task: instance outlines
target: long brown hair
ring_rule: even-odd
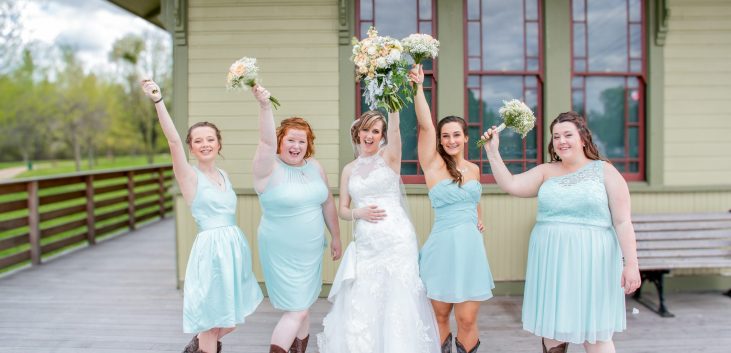
[[[583,151],[586,157],[592,160],[607,160],[600,156],[597,146],[593,141],[592,135],[586,123],[586,119],[576,112],[572,111],[559,114],[552,122],[550,126],[551,136],[553,133],[553,129],[556,124],[566,122],[572,123],[576,126],[583,144]],[[550,158],[550,162],[561,161],[560,157],[556,154],[553,144],[553,139],[552,136],[548,145],[548,151]]]
[[[446,116],[438,122],[436,130],[437,146],[437,151],[444,161],[448,172],[454,181],[461,185],[463,181],[463,174],[457,169],[456,162],[452,156],[448,154],[441,144],[441,131],[443,126],[448,123],[456,122],[461,126],[464,136],[467,137],[467,124],[463,118],[456,116]]]
[[[291,117],[281,121],[280,125],[276,128],[277,144],[277,154],[281,153],[281,143],[284,136],[289,129],[305,130],[307,137],[307,147],[304,159],[310,158],[315,152],[315,147],[314,142],[315,136],[308,122],[304,119],[300,117]]]
[[[201,121],[203,122],[198,122],[189,127],[186,138],[186,143],[191,149],[192,137],[192,131],[197,128],[202,127],[207,127],[212,128],[215,132],[219,145],[219,149],[218,154],[222,156],[221,154],[222,146],[222,138],[221,133],[218,127],[214,124],[206,121]]]
[[[362,129],[369,129],[373,127],[377,121],[382,121],[382,143],[383,145],[387,144],[387,136],[386,132],[387,128],[387,123],[386,119],[383,114],[379,111],[372,111],[363,112],[360,117],[354,121],[354,122],[351,126],[350,132],[351,134],[351,139],[354,145],[360,144],[359,131]]]

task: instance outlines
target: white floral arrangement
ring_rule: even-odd
[[[517,99],[513,99],[509,101],[503,101],[503,105],[498,111],[503,121],[495,130],[495,133],[499,133],[508,127],[521,135],[521,138],[525,138],[528,133],[534,128],[536,119],[535,115],[529,107],[524,103]],[[477,147],[482,147],[487,141],[483,137],[477,141]]]
[[[259,69],[256,63],[257,58],[244,57],[234,62],[230,67],[227,76],[227,88],[230,90],[245,90],[249,87],[253,87],[256,85],[258,76]],[[272,96],[271,95],[269,99],[276,110],[280,105],[279,100]]]
[[[403,56],[403,47],[399,41],[390,37],[381,37],[373,26],[369,28],[367,37],[360,41],[355,38],[353,40],[352,60],[356,67],[356,81],[365,83],[364,96],[366,102],[371,110],[381,107],[386,109],[390,112],[400,111],[406,103],[399,95],[399,91],[403,93],[407,100],[411,101],[411,89],[408,77],[407,63]]]
[[[427,34],[415,33],[417,34],[412,34],[401,40],[405,51],[414,59],[415,64],[420,64],[425,59],[433,59],[437,57],[439,48],[439,41]]]

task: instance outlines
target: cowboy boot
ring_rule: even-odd
[[[459,341],[457,337],[455,337],[455,342],[457,353],[476,353],[477,349],[480,345],[480,342],[478,338],[477,342],[474,347],[473,346],[471,350],[466,350],[464,346]]]
[[[272,344],[271,343],[269,353],[288,353],[286,350],[279,346]]]
[[[307,347],[308,341],[310,336],[308,334],[304,339],[300,339],[296,337],[295,338],[293,343],[291,347],[290,348],[289,353],[305,353]]]
[[[452,353],[452,336],[451,332],[450,332],[441,345],[441,353]]]
[[[197,335],[196,334],[191,340],[185,347],[182,353],[194,353],[199,350],[198,349],[199,347],[199,343]]]
[[[568,342],[565,342],[549,349],[546,347],[544,339],[542,337],[542,341],[543,353],[566,353],[568,349]]]

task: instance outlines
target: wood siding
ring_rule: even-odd
[[[731,180],[731,108],[728,101],[731,96],[731,20],[731,1],[695,0],[670,0],[669,30],[664,50],[665,64],[664,169],[665,185],[728,185]]]
[[[338,12],[337,2],[329,0],[311,1],[270,1],[190,0],[189,5],[189,88],[188,92],[189,124],[206,120],[216,123],[222,131],[224,158],[219,161],[219,166],[228,172],[235,187],[247,188],[252,186],[251,163],[258,140],[258,106],[250,92],[228,92],[225,88],[225,76],[231,63],[243,56],[258,58],[261,82],[282,102],[281,108],[275,111],[276,122],[286,117],[301,116],[310,122],[316,133],[316,156],[327,172],[330,186],[337,185],[339,167],[338,162]]]
[[[483,215],[482,219],[485,226],[484,239],[490,265],[496,281],[524,280],[529,236],[536,216],[536,199],[523,199],[501,194],[485,194],[482,198]],[[726,212],[731,206],[731,191],[721,192],[636,192],[632,194],[633,213],[704,212]],[[263,280],[258,258],[256,232],[261,214],[257,195],[240,195],[238,207],[239,225],[247,236],[254,252],[254,269],[259,280]],[[183,281],[185,266],[190,248],[196,233],[195,225],[190,216],[190,212],[180,196],[176,201],[178,237],[178,261],[181,265],[178,269],[179,280]],[[427,195],[409,195],[408,200],[420,247],[429,235],[434,219],[434,215]],[[339,264],[328,259],[330,250],[326,250],[323,271],[323,279],[325,283],[331,283]],[[343,250],[352,239],[350,222],[340,221]],[[704,270],[696,273],[718,273],[717,270]]]

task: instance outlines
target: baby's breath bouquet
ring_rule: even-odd
[[[508,127],[520,134],[522,138],[525,138],[526,136],[534,127],[536,119],[531,109],[524,103],[516,99],[513,99],[509,101],[503,101],[503,106],[499,109],[499,113],[503,121],[496,129],[495,132],[498,133]],[[476,142],[478,147],[482,147],[488,140],[480,139]]]
[[[367,37],[360,41],[353,37],[352,60],[356,67],[356,81],[360,82],[362,80],[365,84],[364,96],[369,108],[373,110],[379,107],[385,108],[390,112],[400,111],[406,103],[398,94],[402,91],[407,98],[411,102],[411,88],[409,84],[407,63],[403,56],[403,47],[399,41],[390,37],[380,37],[375,27],[370,27]]]
[[[412,34],[401,40],[405,51],[414,59],[415,64],[420,64],[422,60],[428,58],[433,59],[437,57],[439,46],[439,41],[427,34],[415,33],[417,34]]]
[[[230,66],[227,76],[227,88],[230,90],[244,90],[248,87],[254,87],[257,82],[259,68],[256,64],[256,58],[243,57],[235,62]],[[272,96],[271,95],[269,99],[276,110],[280,105],[279,100]]]

